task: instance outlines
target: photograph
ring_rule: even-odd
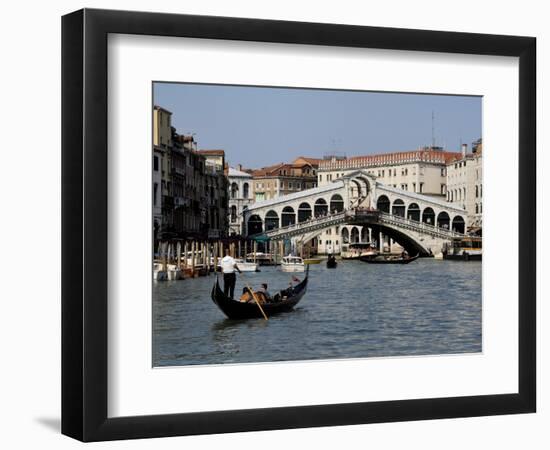
[[[153,81],[151,205],[152,267],[152,367],[159,367],[441,355],[483,353],[482,318],[483,163],[482,96],[212,84]]]

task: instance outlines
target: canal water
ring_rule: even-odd
[[[424,258],[406,265],[371,265],[357,261],[339,261],[337,269],[327,269],[324,263],[312,265],[307,292],[293,312],[273,316],[267,322],[261,318],[238,321],[227,319],[209,297],[215,279],[214,275],[180,281],[153,283],[153,366],[162,366],[237,363],[415,355],[432,355],[480,352],[482,348],[481,323],[482,304],[481,293],[481,263],[444,261]],[[255,288],[267,281],[271,295],[288,286],[292,274],[282,273],[278,267],[262,267],[260,273],[246,273],[245,278]],[[236,294],[242,291],[243,279],[237,274]]]

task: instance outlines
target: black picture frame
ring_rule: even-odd
[[[62,17],[62,433],[83,441],[92,441],[342,425],[536,412],[536,64],[536,38],[525,37],[264,20],[85,9]],[[111,33],[285,43],[489,55],[514,56],[519,58],[519,233],[521,237],[519,249],[519,380],[518,393],[473,396],[339,404],[108,418],[107,343],[107,197],[107,36]]]

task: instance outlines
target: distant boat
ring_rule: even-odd
[[[379,255],[377,250],[372,243],[354,243],[349,245],[346,250],[341,252],[341,258],[344,260],[359,260],[363,256],[368,256],[373,257]]]
[[[335,257],[333,256],[329,256],[326,263],[326,267],[330,269],[338,267],[337,266],[337,262]]]
[[[371,264],[408,264],[416,260],[419,256],[418,254],[413,257],[400,257],[382,256],[378,256],[374,258],[365,256],[363,256],[359,259],[362,261]]]
[[[281,270],[284,272],[305,272],[305,265],[303,259],[299,257],[288,255],[290,256],[283,257],[281,261]]]
[[[464,238],[457,238],[453,239],[450,245],[446,245],[442,253],[445,260],[466,261],[482,261],[482,237],[466,237]]]
[[[241,302],[230,298],[224,294],[219,285],[218,279],[216,279],[211,295],[212,300],[225,315],[230,319],[238,319],[261,318],[263,317],[261,310],[256,303]],[[279,313],[291,311],[301,299],[306,292],[308,280],[307,274],[304,279],[290,290],[286,289],[279,292],[274,296],[273,301],[262,304],[262,309],[268,317]]]

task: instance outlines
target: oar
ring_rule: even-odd
[[[241,271],[241,276],[242,276],[245,283],[245,285],[250,292],[252,296],[260,310],[263,316],[266,321],[268,320],[268,318],[258,300],[254,292],[250,286],[248,284],[244,278],[244,276],[242,272]]]

